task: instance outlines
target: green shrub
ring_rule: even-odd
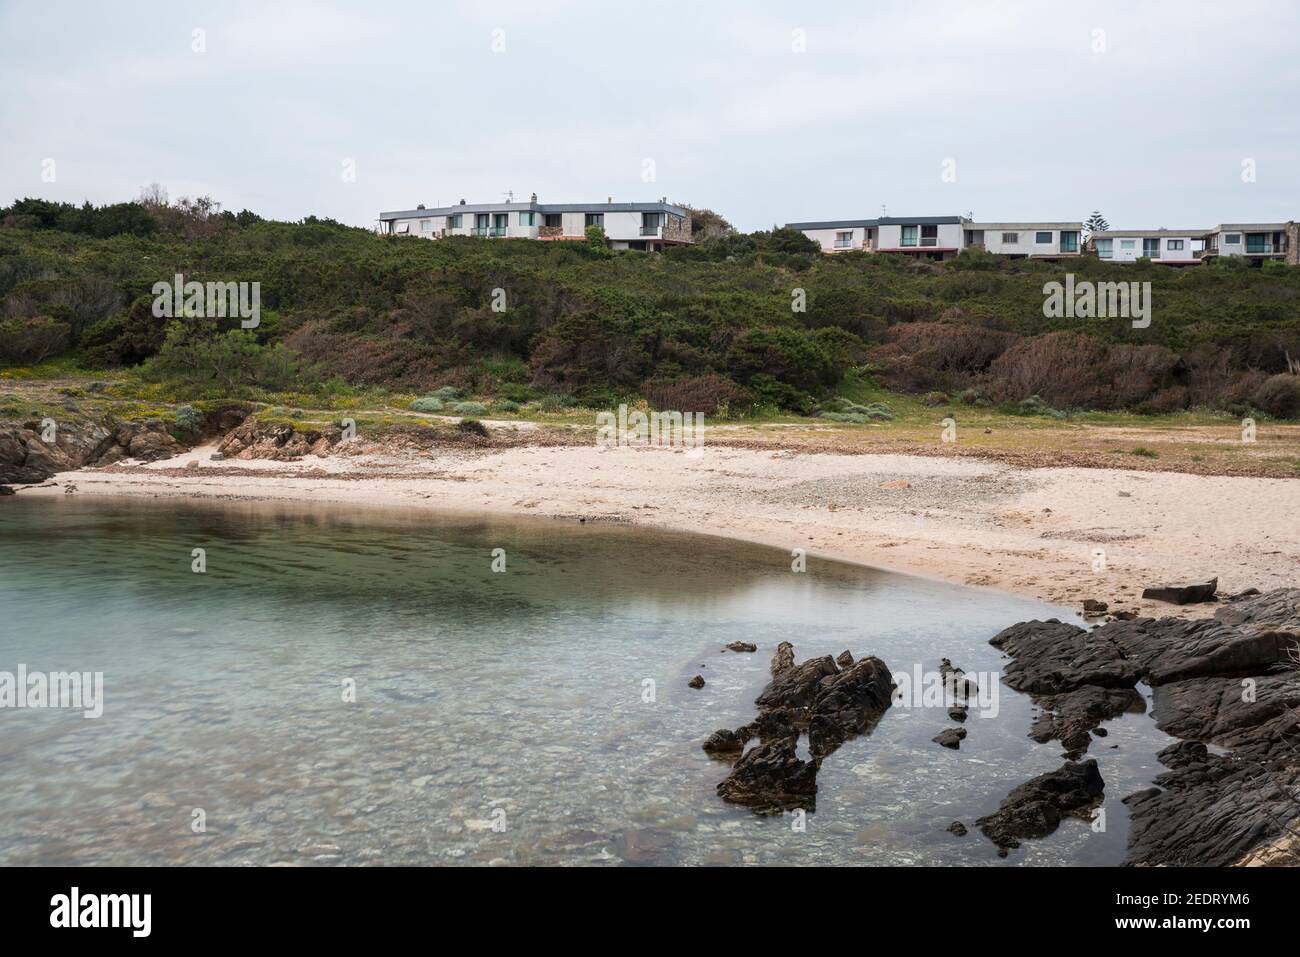
[[[1252,403],[1262,411],[1274,418],[1295,418],[1300,416],[1300,376],[1283,373],[1269,377],[1256,389],[1251,398]]]
[[[23,365],[35,364],[60,353],[67,347],[70,335],[70,326],[46,316],[0,320],[0,361]]]
[[[473,401],[459,402],[453,406],[453,410],[457,415],[464,416],[477,416],[486,414],[487,408],[483,403]]]
[[[577,405],[577,401],[573,396],[559,393],[553,393],[543,397],[540,403],[540,407],[543,412],[552,413],[563,411],[572,408]]]
[[[414,411],[426,413],[435,413],[443,411],[444,407],[444,401],[435,395],[431,395],[417,399],[410,403],[409,408]]]
[[[494,412],[507,413],[517,413],[520,409],[520,404],[510,399],[501,399],[493,402],[492,407]]]

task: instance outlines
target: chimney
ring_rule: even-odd
[[[459,205],[463,205],[462,206],[466,205],[466,201],[463,197],[462,199],[460,199]]]
[[[612,205],[613,199],[612,201],[612,196],[608,196],[607,199],[607,204],[608,204]]]
[[[418,204],[416,208],[419,210],[423,210],[426,209],[425,204],[422,203]]]
[[[534,191],[531,195],[531,199],[529,200],[535,204],[538,200],[537,194]]]

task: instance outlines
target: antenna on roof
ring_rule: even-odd
[[[882,203],[880,209],[881,207],[881,217],[884,218],[887,214],[887,210],[886,205]]]
[[[503,193],[505,197],[507,205],[513,202],[513,190],[508,190]]]

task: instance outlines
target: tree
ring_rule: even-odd
[[[585,228],[585,234],[587,245],[594,249],[604,250],[606,247],[606,234],[602,226],[593,224]]]
[[[1084,243],[1085,247],[1090,246],[1091,240],[1091,234],[1097,231],[1105,231],[1110,229],[1110,225],[1103,215],[1098,211],[1094,210],[1084,224]]]

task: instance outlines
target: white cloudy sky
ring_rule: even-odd
[[[609,2],[554,0],[294,3],[80,2],[0,0],[0,205],[25,195],[97,203],[135,197],[143,184],[158,181],[174,196],[209,194],[229,207],[292,220],[311,213],[367,226],[380,210],[537,194],[544,201],[671,199],[716,208],[743,229],[765,228],[775,222],[897,214],[968,213],[985,220],[1080,219],[1099,207],[1115,226],[1208,226],[1219,222],[1300,219],[1299,63],[1300,5],[1293,2],[942,2]],[[342,179],[343,160],[355,160],[356,182]],[[1256,181],[1243,183],[1242,162],[1254,160]],[[206,52],[192,51],[195,29],[205,30]],[[946,159],[955,161],[955,183],[941,178]],[[41,180],[46,159],[54,159],[55,182]],[[655,182],[643,182],[644,160],[654,160]],[[795,31],[804,31],[806,52],[794,52]]]

